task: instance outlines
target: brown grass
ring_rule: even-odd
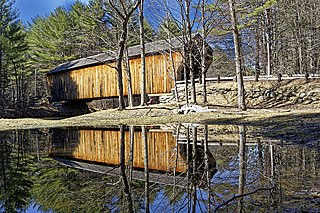
[[[154,106],[152,107],[135,107],[122,111],[114,109],[106,110],[70,118],[56,120],[44,119],[32,119],[28,118],[22,119],[0,119],[0,130],[26,129],[37,128],[73,127],[104,127],[110,125],[126,124],[131,125],[146,125],[157,124],[180,123],[196,123],[225,124],[238,124],[257,125],[261,121],[275,122],[280,118],[289,118],[299,115],[299,119],[310,119],[309,115],[320,114],[320,107],[314,108],[312,110],[306,109],[301,109],[297,110],[293,109],[288,110],[286,109],[258,109],[250,109],[246,111],[240,111],[234,108],[225,109],[224,107],[213,112],[194,113],[185,115],[183,114],[177,114],[172,111],[173,107]]]

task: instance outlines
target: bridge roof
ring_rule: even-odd
[[[112,62],[116,60],[116,51],[107,51],[102,53],[84,58],[82,58],[61,64],[46,74],[49,75],[67,71],[75,69],[80,68],[96,65],[104,64],[108,62]],[[177,51],[181,49],[183,45],[182,38],[180,37],[177,37],[170,40],[172,41],[166,40],[161,40],[153,42],[147,43],[145,45],[145,51],[146,55],[161,54],[166,53],[168,50]],[[136,45],[128,48],[128,54],[130,58],[140,57],[141,49],[140,45]]]

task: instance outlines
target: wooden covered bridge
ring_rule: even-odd
[[[116,60],[115,53],[111,51],[108,51],[103,53],[85,58],[75,60],[59,65],[54,69],[47,73],[48,81],[51,92],[52,102],[82,100],[86,101],[96,99],[112,98],[118,96],[117,83],[117,73],[115,67]],[[181,52],[183,45],[181,38],[170,39],[170,42],[163,40],[153,42],[145,44],[146,54],[146,91],[148,95],[166,93],[170,93],[174,85],[174,71],[178,80],[183,80],[183,57]],[[137,95],[141,94],[140,90],[141,74],[141,52],[140,45],[128,48],[128,55],[131,74],[133,95]],[[212,49],[208,46],[207,68],[212,63]],[[128,82],[125,76],[123,80],[124,88],[124,95],[127,96],[128,94],[127,90]],[[195,62],[195,69],[200,71],[200,67]],[[123,75],[126,76],[125,69]],[[195,57],[200,54],[194,54]]]
[[[147,127],[145,134],[140,127],[135,127],[130,131],[127,127],[123,133],[124,138],[123,151],[121,149],[121,133],[118,126],[109,126],[108,128],[100,129],[52,129],[52,140],[51,147],[49,151],[51,157],[66,165],[81,169],[101,173],[111,174],[119,175],[119,168],[121,161],[121,157],[123,157],[126,166],[131,166],[135,170],[134,175],[136,179],[143,180],[144,174],[138,171],[144,170],[144,152],[143,133],[148,146],[148,168],[153,174],[151,176],[151,182],[158,182],[165,177],[162,183],[172,185],[175,181],[171,178],[174,173],[182,175],[187,173],[188,167],[191,171],[192,164],[188,160],[187,153],[186,146],[178,144],[176,139],[173,135],[171,131],[163,130],[158,127]],[[197,171],[204,171],[204,153],[200,145],[197,150],[198,154],[196,159],[197,165]],[[216,171],[216,162],[210,151],[208,153],[209,165],[212,177]],[[163,177],[155,174],[168,174]],[[120,155],[122,151],[124,156]],[[191,149],[188,154],[192,153]],[[203,177],[199,174],[199,178]],[[152,180],[153,176],[156,180]]]
[[[110,127],[105,129],[61,129],[53,130],[53,134],[52,148],[50,151],[51,155],[57,157],[64,157],[86,161],[95,162],[111,165],[120,165],[120,131],[118,127]],[[174,168],[175,168],[177,172],[184,172],[186,169],[186,159],[182,157],[180,153],[175,150],[176,142],[171,132],[161,131],[158,129],[153,129],[147,131],[147,143],[150,148],[148,153],[149,157],[149,169],[154,170],[168,172],[173,172]],[[134,128],[136,129],[131,137],[128,128],[125,132],[125,161],[129,162],[130,155],[133,160],[133,167],[142,169],[144,168],[142,134],[141,129]],[[130,154],[130,141],[134,146],[134,150]]]

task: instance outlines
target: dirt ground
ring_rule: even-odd
[[[140,107],[134,107],[121,111],[114,109],[105,110],[69,118],[56,118],[34,119],[30,118],[16,119],[0,119],[0,130],[24,129],[37,128],[72,127],[104,127],[108,125],[116,125],[120,124],[133,125],[143,125],[177,123],[197,123],[220,124],[234,124],[257,125],[267,126],[280,120],[283,122],[290,122],[290,126],[302,122],[309,123],[311,119],[313,123],[320,123],[320,106],[299,106],[288,108],[264,109],[249,109],[246,111],[242,111],[236,108],[208,107],[209,111],[207,112],[192,113],[188,114],[178,114],[175,106],[153,105],[154,106]]]

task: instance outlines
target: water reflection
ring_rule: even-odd
[[[152,182],[163,183],[168,185],[179,184],[185,186],[187,181],[181,181],[188,174],[197,173],[196,178],[201,177],[200,172],[204,173],[204,160],[205,154],[208,159],[208,163],[210,171],[211,178],[216,170],[216,163],[214,157],[208,149],[205,153],[202,145],[198,144],[196,137],[195,127],[193,130],[196,143],[190,142],[186,142],[177,135],[173,135],[173,131],[169,129],[162,129],[158,126],[154,127],[135,127],[115,126],[110,128],[100,129],[56,129],[52,130],[52,146],[50,150],[50,155],[59,161],[74,167],[81,168],[102,173],[119,174],[116,168],[125,167],[128,171],[130,178],[144,180],[144,175],[141,175],[142,171],[152,172]],[[179,128],[180,133],[188,128]],[[92,166],[91,170],[89,162]]]
[[[166,126],[115,126],[103,129],[61,129],[0,132],[0,212],[23,212],[31,206],[36,205],[39,212],[139,212],[197,212],[294,211],[318,211],[320,202],[317,193],[319,193],[319,149],[292,145],[266,138],[254,138],[254,128],[243,126],[224,126],[182,124]]]

